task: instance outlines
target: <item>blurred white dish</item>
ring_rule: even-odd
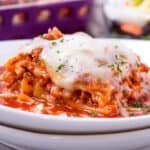
[[[62,116],[42,115],[30,113],[23,111],[6,107],[4,106],[0,106],[0,121],[1,123],[17,127],[33,130],[44,132],[50,132],[77,133],[87,133],[108,132],[114,132],[119,131],[136,129],[148,127],[150,126],[150,115],[138,117],[126,118],[111,118],[107,119],[103,118],[78,118]],[[150,65],[150,52],[149,50],[150,46],[150,42],[148,41],[129,40],[107,39],[97,39],[98,42],[100,40],[114,42],[119,42],[123,43],[128,47],[135,51],[136,51],[136,53],[140,55],[142,60],[143,61],[147,64]],[[0,42],[1,51],[0,52],[0,63],[4,63],[7,59],[14,55],[18,52],[18,47],[23,44],[27,42],[25,39],[25,41],[21,40],[18,40],[14,41]]]
[[[122,23],[124,22],[128,22],[133,23],[142,27],[148,24],[148,23],[150,19],[149,10],[145,8],[148,8],[148,4],[145,3],[145,7],[143,7],[140,5],[142,7],[137,7],[136,9],[132,7],[126,6],[127,1],[123,0],[116,0],[114,3],[114,0],[108,0],[104,8],[105,13],[107,17],[113,21],[122,22]],[[137,18],[138,15],[138,20]]]
[[[98,149],[107,150],[109,149],[114,150],[142,150],[149,149],[150,147],[149,138],[150,140],[150,129],[139,130],[128,132],[115,133],[105,134],[82,135],[75,135],[55,134],[43,134],[31,132],[23,131],[24,130],[15,129],[3,126],[0,126],[0,141],[2,141],[5,143],[9,143],[11,145],[9,146],[14,145],[15,149],[16,147],[20,147],[22,148],[17,150],[26,150],[24,149],[31,150],[82,150],[100,150]]]

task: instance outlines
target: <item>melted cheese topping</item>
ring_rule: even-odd
[[[43,50],[40,56],[42,60],[46,63],[49,74],[53,82],[57,85],[64,88],[69,89],[73,89],[76,82],[81,76],[88,74],[91,80],[98,80],[98,79],[106,81],[114,80],[115,77],[118,81],[124,77],[130,75],[130,66],[136,64],[137,60],[137,56],[125,47],[120,44],[116,44],[111,42],[105,42],[98,40],[94,39],[86,34],[80,33],[70,35],[66,35],[60,39],[51,41],[44,39],[40,37],[36,38],[29,44],[24,47],[24,52],[28,52],[30,53],[33,49],[41,47]],[[120,64],[119,68],[121,72],[118,76],[114,77],[112,70],[113,67],[117,67],[116,65]]]

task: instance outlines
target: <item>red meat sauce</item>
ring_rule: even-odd
[[[63,113],[67,114],[67,116],[71,116],[82,117],[86,116],[99,117],[99,118],[104,117],[114,118],[115,117],[122,117],[118,114],[111,114],[111,116],[100,116],[97,114],[96,116],[94,113],[92,114],[86,111],[78,110],[70,107],[70,106],[63,104],[56,104],[52,106],[47,104],[45,103],[47,102],[42,102],[36,101],[36,98],[33,97],[33,99],[35,99],[35,102],[33,103],[28,102],[20,100],[17,99],[17,97],[7,98],[2,98],[1,96],[0,101],[0,105],[6,106],[8,107],[17,109],[29,112],[32,112],[36,113],[36,106],[40,105],[38,104],[43,104],[43,107],[41,111],[37,113],[50,115],[49,114],[55,115],[59,115]],[[2,90],[4,86],[2,81],[0,81],[0,93],[2,93]],[[0,74],[2,74],[4,70],[4,67],[0,67]]]

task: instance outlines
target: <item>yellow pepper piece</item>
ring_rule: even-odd
[[[38,97],[36,98],[41,98],[42,95],[44,91],[43,87],[39,86],[41,85],[36,84],[33,91],[33,96]]]
[[[22,92],[28,94],[32,94],[33,92],[33,87],[30,83],[29,85],[29,82],[27,78],[23,78],[23,80],[21,82],[21,88]]]

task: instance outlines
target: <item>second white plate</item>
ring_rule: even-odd
[[[12,144],[15,149],[18,148],[18,150],[70,150],[120,150],[149,150],[150,148],[150,141],[149,143],[150,135],[150,129],[138,130],[137,131],[125,132],[109,134],[103,134],[83,135],[74,135],[54,134],[45,134],[30,132],[22,130],[7,127],[3,126],[0,126],[0,141],[2,141],[5,143],[10,143],[8,144],[11,148]]]

